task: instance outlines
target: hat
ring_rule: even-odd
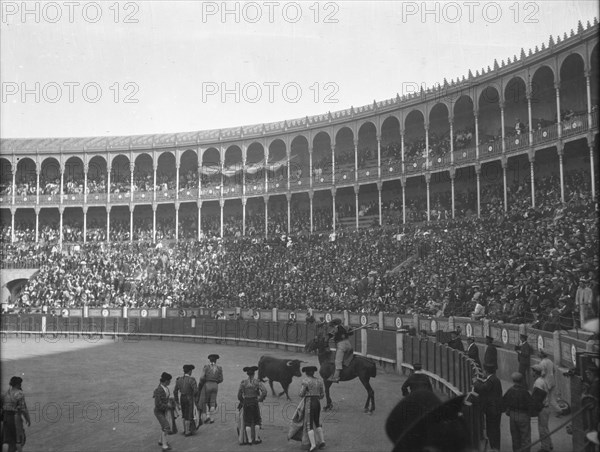
[[[209,353],[208,358],[211,361],[215,361],[221,358],[220,357],[218,354],[210,354]]]
[[[528,337],[528,335],[526,334],[520,334],[520,336],[519,334],[520,338],[524,338],[527,339]]]
[[[301,368],[302,372],[307,373],[315,372],[317,371],[317,367],[315,366],[307,366],[305,367]]]
[[[418,390],[403,398],[394,408],[388,417],[385,427],[388,436],[394,444],[394,452],[405,450],[418,450],[421,443],[427,436],[425,430],[429,425],[459,419],[465,395],[460,396],[443,403],[433,392],[425,390]]]
[[[485,336],[486,340],[494,341],[494,338],[491,336],[487,335]]]
[[[532,371],[542,374],[544,369],[541,365],[537,364],[536,364],[532,366],[531,367]]]
[[[258,369],[258,367],[256,366],[248,366],[250,367],[245,367],[243,368],[243,372],[245,372],[249,374],[254,374]]]
[[[514,383],[519,383],[523,381],[523,376],[522,374],[518,372],[515,372],[511,374],[511,378]]]
[[[422,369],[422,365],[419,363],[414,363],[413,366],[413,368],[415,371],[420,370]]]
[[[163,381],[172,380],[172,375],[166,372],[163,372],[161,375],[160,379],[161,383]]]
[[[17,376],[14,376],[10,379],[9,384],[10,386],[15,387],[19,389],[21,389],[21,385],[23,380],[22,378]]]
[[[539,350],[539,355],[542,357],[546,357],[549,355],[542,349]]]
[[[488,372],[492,373],[495,372],[497,367],[494,365],[488,364],[484,364],[483,368]]]
[[[184,373],[187,373],[195,369],[195,366],[191,364],[185,364],[187,365],[183,365],[183,369]]]

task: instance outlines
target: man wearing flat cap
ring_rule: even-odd
[[[238,392],[239,408],[241,409],[240,420],[238,431],[238,439],[240,445],[260,444],[262,441],[256,432],[256,427],[261,426],[262,422],[259,406],[259,402],[263,401],[267,395],[266,389],[262,382],[255,378],[255,374],[259,367],[256,366],[243,367],[243,371],[249,375],[247,379],[241,381]]]
[[[531,424],[530,411],[532,399],[524,383],[522,374],[515,372],[510,376],[514,384],[503,396],[503,407],[510,420],[510,428],[513,452],[521,451],[525,452],[529,452],[529,449],[521,449],[531,444]]]
[[[200,384],[201,386],[198,403],[198,410],[205,413],[205,418],[204,422],[208,424],[214,423],[214,416],[216,411],[217,405],[218,384],[223,383],[223,368],[215,363],[220,357],[219,355],[215,354],[208,355],[209,363],[203,367],[203,373],[200,379]]]
[[[532,416],[538,418],[538,424],[539,436],[541,440],[541,447],[540,452],[550,452],[553,448],[552,440],[549,434],[549,422],[550,412],[548,396],[549,392],[549,388],[544,378],[544,369],[541,365],[537,364],[531,367],[534,379],[532,395]]]
[[[195,399],[198,393],[198,386],[195,378],[191,376],[192,372],[195,368],[195,366],[190,364],[183,365],[184,376],[177,378],[174,391],[174,399],[181,410],[184,428],[184,436],[190,436],[196,431],[196,424],[194,420],[194,405]]]
[[[461,412],[464,396],[455,397],[444,403],[431,391],[415,391],[402,399],[391,412],[387,419],[385,427],[387,435],[394,444],[392,452],[406,452],[430,450],[438,452],[476,452],[475,448],[471,446],[469,428]]]
[[[403,396],[407,396],[411,393],[421,390],[433,391],[433,388],[429,379],[426,375],[422,373],[422,367],[420,363],[413,363],[413,373],[410,375],[402,386],[401,389]]]

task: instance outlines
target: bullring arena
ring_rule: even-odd
[[[246,366],[256,365],[262,355],[301,360],[319,367],[317,355],[304,350],[320,328],[337,320],[354,331],[350,339],[355,354],[376,362],[377,375],[369,381],[375,393],[375,410],[364,410],[367,393],[358,379],[331,385],[332,410],[321,413],[328,451],[388,451],[393,447],[384,430],[387,417],[402,398],[401,386],[418,362],[442,399],[472,393],[474,378],[483,378],[482,368],[450,339],[456,332],[462,349],[472,337],[483,361],[487,337],[498,347],[497,372],[505,392],[519,367],[517,352],[524,336],[532,351],[530,365],[538,363],[544,351],[555,365],[556,391],[569,409],[551,416],[549,426],[555,452],[596,451],[592,387],[586,370],[598,365],[598,244],[597,204],[599,85],[598,20],[594,19],[506,60],[426,90],[324,114],[251,126],[173,134],[0,140],[0,203],[2,244],[2,392],[12,376],[21,376],[31,418],[25,451],[132,451],[160,450],[152,393],[163,371],[180,377],[184,363],[194,364],[196,378],[210,353],[219,353],[224,375],[214,424],[203,425],[193,437],[175,434],[168,437],[174,451],[237,451],[237,391]],[[289,391],[291,402],[269,393],[262,407],[262,443],[251,446],[258,451],[300,451],[299,443],[286,440],[289,424],[299,400],[300,379],[295,377]],[[475,449],[490,451],[478,396],[471,395],[463,410]],[[508,418],[503,415],[501,452],[512,450]],[[532,451],[540,449],[537,420],[531,422]]]

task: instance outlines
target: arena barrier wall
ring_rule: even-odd
[[[246,344],[300,350],[315,333],[317,322],[306,323],[308,312],[273,309],[258,310],[235,308],[220,309],[194,308],[177,309],[159,308],[84,308],[54,309],[45,314],[2,315],[2,332],[83,335],[87,337],[113,336],[133,340],[149,337],[169,338],[202,341],[216,341],[241,345]],[[463,337],[473,335],[479,345],[481,359],[485,350],[484,340],[487,335],[492,336],[498,348],[499,377],[510,381],[510,374],[518,369],[517,359],[514,348],[520,341],[520,334],[526,334],[534,351],[545,350],[563,371],[576,366],[578,352],[597,352],[598,347],[585,341],[583,337],[574,337],[563,331],[548,332],[530,328],[526,325],[499,324],[484,320],[456,317],[436,318],[414,315],[374,314],[343,312],[311,311],[313,318],[328,322],[336,318],[358,331],[350,337],[355,351],[376,361],[381,365],[401,372],[403,363],[413,364],[415,357],[433,373],[448,381],[462,392],[466,392],[469,379],[458,358],[437,348],[412,350],[410,356],[404,356],[398,341],[399,332],[408,330],[422,338],[428,338],[427,344],[443,343],[448,332],[460,329]],[[570,392],[570,379],[563,377],[560,368],[556,379],[559,391],[568,402]],[[540,360],[536,355],[532,360],[532,365]]]

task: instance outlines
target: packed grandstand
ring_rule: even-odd
[[[34,275],[15,286],[2,302],[4,311],[38,312],[67,307],[228,307],[419,314],[435,316],[468,316],[512,323],[530,323],[547,332],[580,326],[580,309],[589,309],[585,317],[598,313],[598,206],[597,202],[598,122],[598,21],[545,44],[457,81],[445,81],[438,88],[325,115],[237,129],[165,135],[78,139],[1,140],[1,209],[2,269],[38,269]]]

